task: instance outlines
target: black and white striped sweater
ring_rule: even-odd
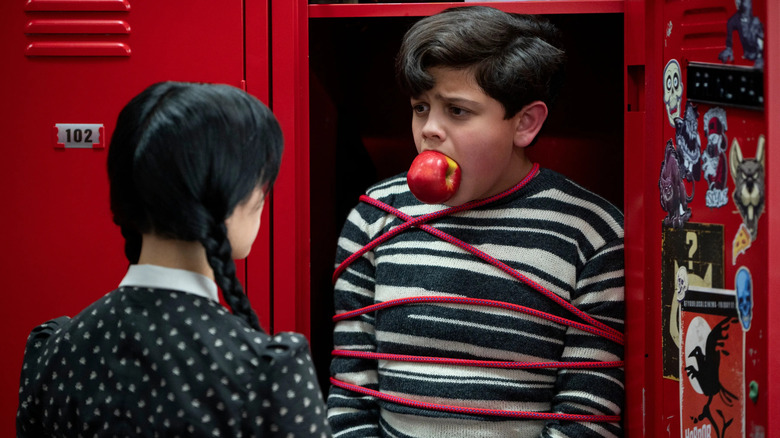
[[[433,220],[428,224],[496,258],[610,328],[622,332],[624,311],[623,216],[614,206],[553,171],[543,169],[520,189],[489,204]],[[333,347],[337,350],[489,361],[536,362],[622,361],[622,344],[579,329],[506,308],[435,302],[392,307],[336,322]],[[489,410],[525,411],[593,415],[620,415],[624,396],[623,368],[573,369],[557,368],[513,369],[338,356],[331,363],[331,375],[340,381],[419,402]],[[465,297],[524,306],[579,322],[578,317],[538,291],[474,255],[419,228],[413,226],[356,259],[340,275],[335,286],[336,315],[374,304],[410,297]],[[546,420],[470,414],[427,409],[390,402],[332,385],[328,399],[329,417],[335,437],[441,437],[622,436],[620,423]],[[350,213],[338,242],[337,265],[375,238],[405,221],[363,202]],[[410,193],[403,174],[374,185],[367,194],[414,218],[444,208],[420,203]]]

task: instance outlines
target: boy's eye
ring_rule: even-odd
[[[454,107],[454,106],[449,108],[450,113],[454,116],[458,117],[467,115],[468,114],[468,110],[458,107]]]
[[[428,107],[427,106],[427,105],[421,103],[417,103],[412,105],[413,112],[418,113],[422,113],[426,111]]]

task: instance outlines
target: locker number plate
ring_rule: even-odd
[[[100,149],[104,148],[103,140],[104,124],[73,124],[57,123],[55,125],[56,143],[55,148],[79,148]]]

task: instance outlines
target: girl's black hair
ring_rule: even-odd
[[[551,23],[537,16],[510,14],[491,7],[479,6],[452,7],[438,14],[423,18],[415,23],[405,35],[396,60],[396,73],[401,89],[413,98],[434,87],[434,81],[428,70],[432,67],[441,67],[471,70],[478,84],[486,94],[500,102],[504,106],[506,119],[511,118],[527,104],[539,100],[551,106],[557,96],[563,81],[565,57],[559,32]]]
[[[245,92],[227,85],[169,82],[162,82],[150,86],[130,101],[120,112],[110,145],[107,162],[113,220],[120,228],[125,240],[125,254],[130,263],[137,263],[140,255],[142,234],[151,233],[171,239],[200,242],[205,248],[208,260],[226,302],[235,314],[244,318],[253,328],[260,329],[259,322],[237,278],[225,222],[236,206],[248,199],[257,186],[269,191],[278,174],[283,148],[282,133],[276,118],[264,104]]]

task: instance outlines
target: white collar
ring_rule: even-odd
[[[119,287],[127,286],[166,289],[175,290],[193,294],[219,302],[217,285],[214,281],[207,277],[191,271],[164,267],[155,265],[140,265],[134,264],[129,267],[127,273],[121,282]]]

